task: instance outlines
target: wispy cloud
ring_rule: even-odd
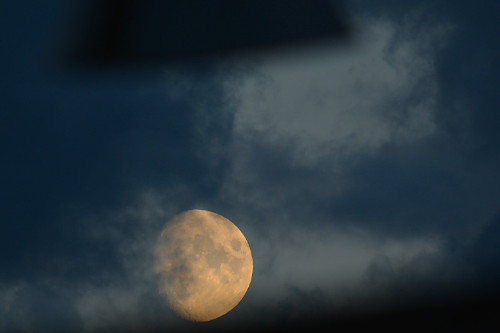
[[[390,141],[403,144],[428,137],[437,130],[434,119],[437,87],[432,49],[428,45],[436,45],[443,35],[443,27],[427,28],[426,33],[400,35],[407,29],[388,20],[364,20],[356,40],[348,45],[335,44],[330,48],[321,49],[316,53],[276,60],[264,59],[253,75],[246,75],[236,87],[233,81],[228,82],[227,91],[236,103],[234,126],[235,135],[247,142],[258,142],[278,148],[292,149],[294,163],[308,165],[322,158],[348,154],[371,153]]]

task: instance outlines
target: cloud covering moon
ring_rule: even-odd
[[[224,315],[235,307],[241,300],[245,294],[250,284],[253,270],[253,262],[251,252],[247,241],[241,232],[232,222],[217,214],[202,210],[190,210],[177,215],[167,222],[159,237],[155,252],[156,261],[155,270],[158,276],[160,292],[165,298],[172,310],[182,317],[192,321],[209,321]]]

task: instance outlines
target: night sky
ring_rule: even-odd
[[[178,43],[192,48],[159,65],[157,57],[145,66],[70,65],[62,60],[63,49],[80,41],[69,27],[76,21],[74,5],[64,1],[11,1],[0,4],[0,178],[1,182],[0,245],[0,332],[190,331],[259,329],[378,326],[385,329],[398,322],[410,326],[437,321],[446,327],[491,323],[500,306],[500,69],[499,24],[500,4],[497,0],[387,1],[349,0],[339,10],[350,30],[342,37],[280,49],[276,52],[254,52],[225,56],[181,57],[200,50],[184,45],[182,31],[176,36]],[[159,233],[167,219],[187,209],[206,209],[224,216],[236,224],[249,241],[254,261],[254,277],[245,298],[232,312],[210,323],[188,323],[171,312],[158,293],[153,267],[153,249]],[[310,16],[300,23],[306,28],[319,21]],[[206,25],[207,17],[198,16],[199,25]],[[154,45],[155,35],[148,34],[146,40]],[[248,20],[247,31],[253,31],[254,21]],[[269,14],[284,20],[278,11]],[[265,29],[279,29],[271,23]]]

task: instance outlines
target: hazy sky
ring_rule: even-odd
[[[10,1],[0,7],[0,78],[1,227],[0,238],[0,331],[88,331],[118,329],[145,330],[158,328],[201,329],[173,315],[158,294],[152,263],[152,248],[165,221],[185,209],[210,209],[234,222],[246,236],[254,257],[254,276],[246,297],[233,311],[205,327],[212,328],[292,324],[299,321],[315,321],[415,304],[429,304],[493,291],[500,279],[500,150],[498,13],[499,1],[373,1],[353,0],[343,3],[352,29],[349,39],[272,55],[258,54],[216,62],[198,60],[159,68],[154,72],[97,72],[57,73],[46,63],[69,16],[68,5],[63,2]]]

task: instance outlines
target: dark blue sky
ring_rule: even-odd
[[[177,328],[196,329],[171,314],[157,294],[151,263],[152,245],[165,220],[183,210],[194,208],[208,209],[231,219],[246,235],[254,254],[255,274],[247,296],[236,309],[207,328],[231,328],[243,324],[274,325],[347,318],[362,313],[405,305],[446,306],[449,300],[484,306],[497,298],[484,300],[482,294],[495,294],[500,274],[500,150],[498,13],[499,1],[351,1],[344,3],[352,29],[349,39],[309,50],[288,50],[277,54],[258,53],[216,61],[203,58],[140,70],[125,66],[97,72],[92,68],[60,69],[57,56],[74,8],[65,2],[9,1],[0,5],[0,122],[1,190],[0,277],[0,331],[55,329],[82,331],[117,329],[124,326],[134,329]]]

